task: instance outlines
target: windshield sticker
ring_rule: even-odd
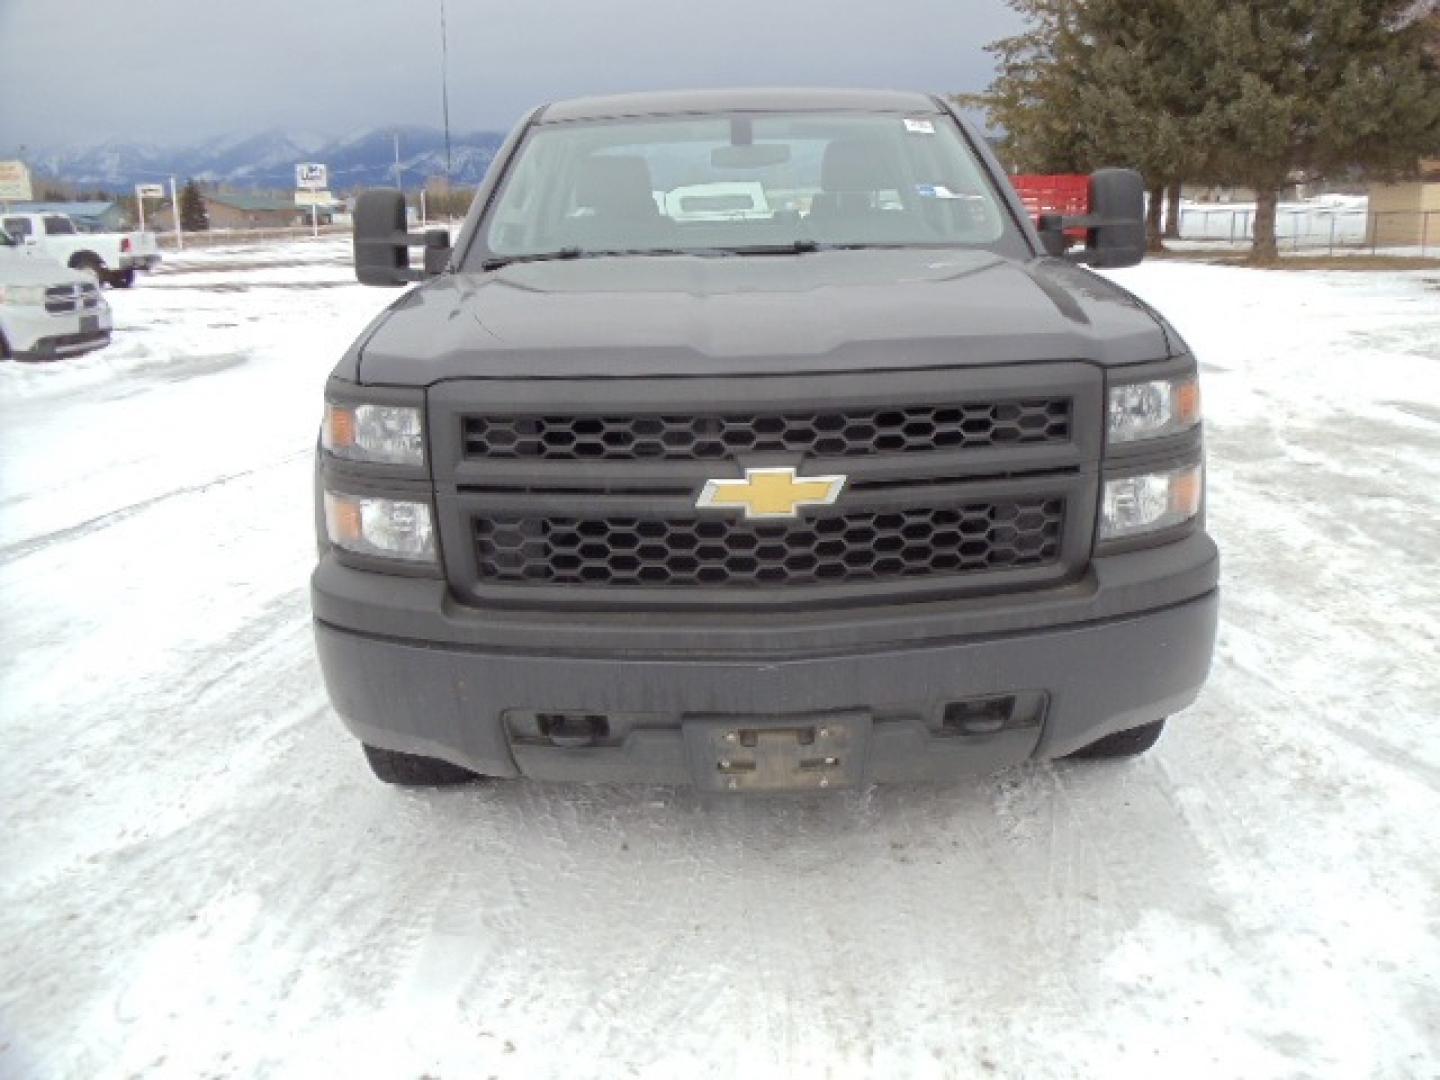
[[[937,184],[916,184],[916,192],[923,198],[950,199],[962,199],[967,197],[961,193],[956,192],[943,185]]]
[[[935,134],[935,129],[933,122],[928,119],[905,118],[903,121],[906,131],[913,134]]]

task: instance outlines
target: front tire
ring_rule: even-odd
[[[13,349],[2,333],[0,333],[0,360],[8,360],[16,362],[36,362],[54,358],[37,352],[26,352]]]
[[[136,274],[134,267],[120,270],[107,272],[103,277],[104,282],[114,288],[129,289],[134,285]]]
[[[379,780],[392,785],[420,787],[447,786],[472,782],[480,778],[478,774],[443,760],[399,752],[363,744],[364,753],[372,772]]]
[[[1135,757],[1147,751],[1157,743],[1164,730],[1166,721],[1163,719],[1135,728],[1114,733],[1067,755],[1067,759],[1091,760],[1114,760]]]

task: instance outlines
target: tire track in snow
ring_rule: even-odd
[[[98,530],[117,524],[173,499],[206,493],[216,487],[247,478],[290,463],[314,453],[308,448],[251,468],[231,473],[198,483],[174,489],[120,508],[98,515],[76,524],[36,537],[0,546],[0,565],[5,565],[75,538],[89,535]]]

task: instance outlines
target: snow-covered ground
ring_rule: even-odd
[[[111,349],[62,366],[0,366],[0,1072],[5,1077],[237,1076],[773,1077],[1435,1077],[1440,1059],[1440,274],[1292,273],[1157,262],[1115,276],[1169,313],[1203,358],[1211,454],[1211,523],[1225,554],[1224,624],[1212,683],[1151,755],[1130,764],[1042,764],[951,787],[884,788],[819,800],[704,803],[686,791],[502,784],[423,794],[378,785],[328,707],[312,654],[305,580],[312,560],[310,458],[324,377],[340,349],[392,294],[354,286],[335,243],[177,257],[133,291],[111,293],[120,329]]]

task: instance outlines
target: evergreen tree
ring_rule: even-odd
[[[193,178],[187,180],[180,194],[180,222],[183,230],[189,232],[209,231],[208,213],[204,198]]]
[[[1275,212],[1279,190],[1297,169],[1320,174],[1358,167],[1381,174],[1407,171],[1421,154],[1440,151],[1440,75],[1435,0],[1086,0],[1008,0],[1030,22],[1026,32],[991,44],[1000,70],[987,93],[971,97],[1007,135],[1007,158],[1036,171],[1089,171],[1106,164],[1139,168],[1151,193],[1150,242],[1158,246],[1161,195],[1180,180],[1240,183],[1258,192],[1253,258],[1264,262],[1276,257]]]
[[[1296,170],[1323,175],[1356,165],[1381,176],[1412,170],[1419,156],[1440,149],[1440,64],[1431,50],[1433,29],[1418,17],[1415,0],[1251,0],[1219,6],[1214,15],[1215,62],[1205,81],[1205,120],[1214,137],[1220,172],[1258,193],[1252,259],[1264,262],[1276,259],[1275,218],[1279,190]]]
[[[1190,32],[1198,13],[1214,0],[1008,0],[1031,24],[1024,34],[994,42],[989,49],[998,57],[999,75],[986,93],[969,98],[1007,131],[1007,151],[1026,168],[1044,172],[1088,172],[1111,164],[1137,168],[1145,177],[1151,197],[1147,232],[1152,250],[1160,248],[1160,222],[1167,188],[1204,173],[1205,136],[1198,123],[1205,64],[1203,41]]]
[[[1086,168],[1079,155],[1080,123],[1076,112],[1056,106],[1071,96],[1088,61],[1088,53],[1075,30],[1080,0],[1007,0],[1011,7],[1024,16],[1029,24],[1023,33],[993,42],[986,49],[995,57],[998,75],[984,94],[957,95],[960,104],[984,109],[991,123],[1004,133],[1001,153],[1012,169],[1022,172],[1076,172]]]

